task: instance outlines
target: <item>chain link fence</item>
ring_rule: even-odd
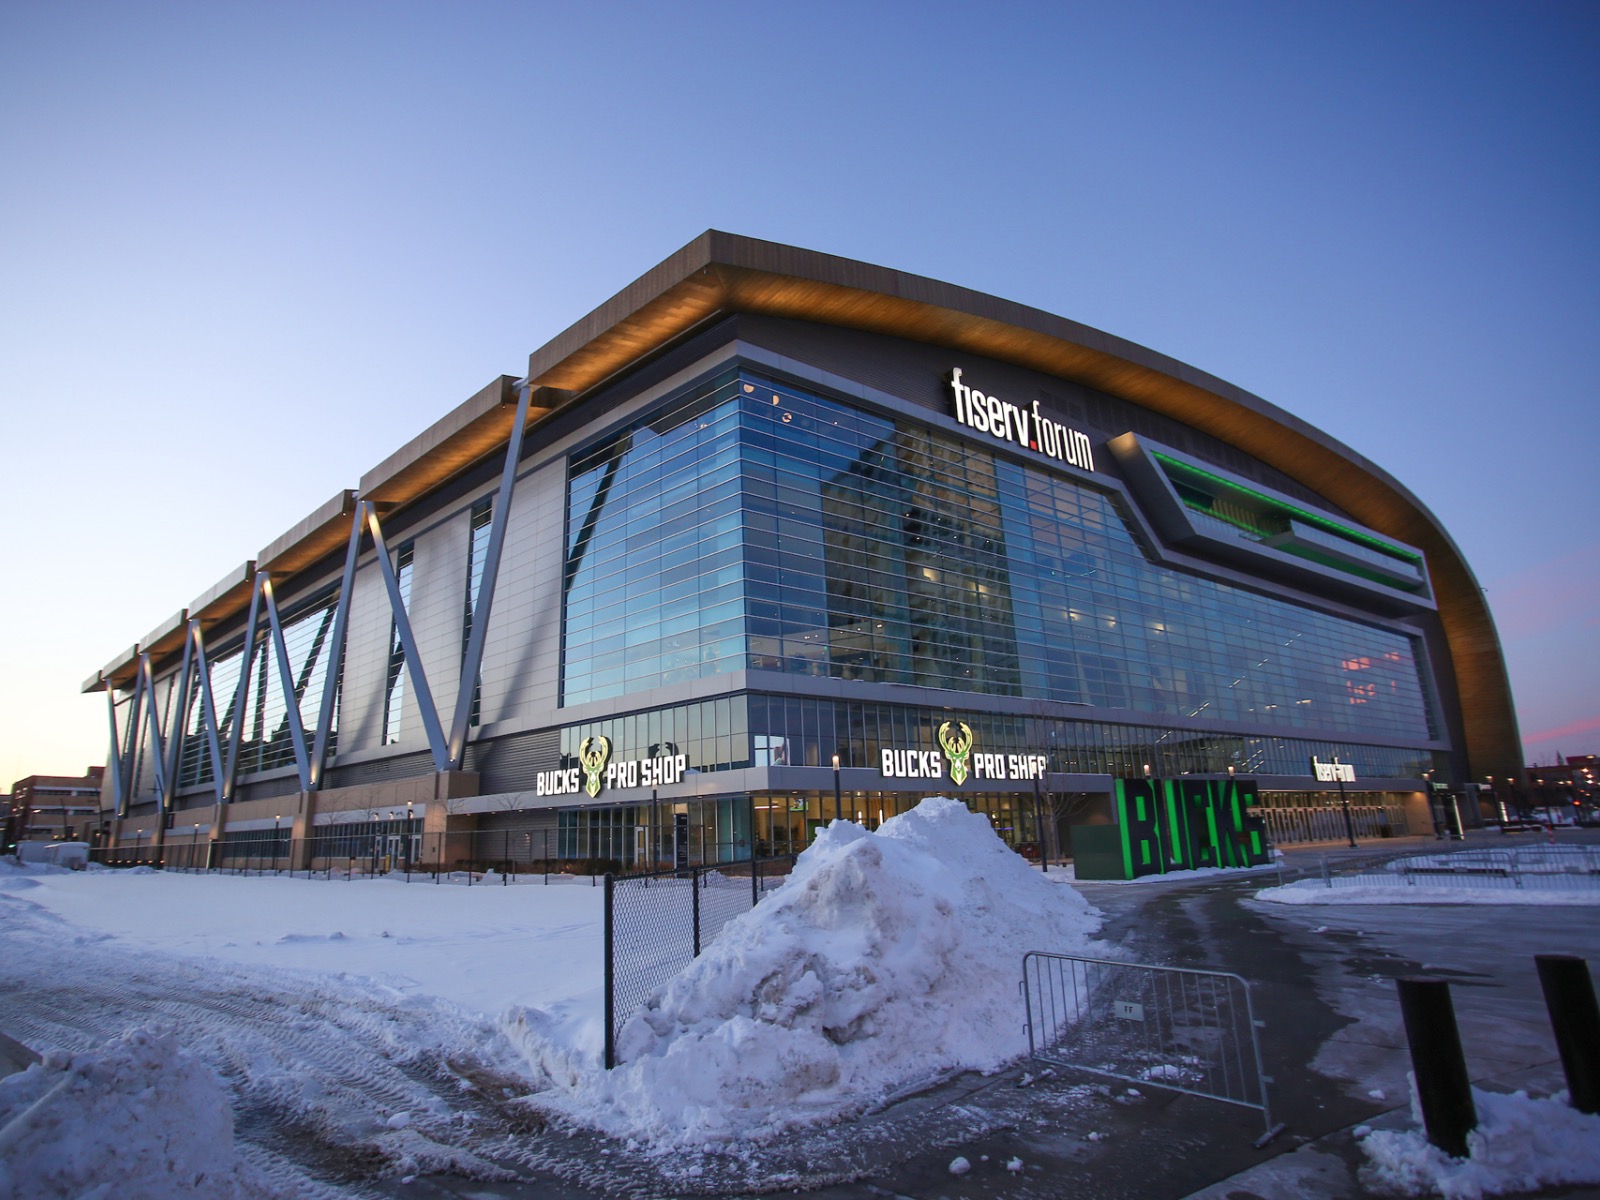
[[[639,1011],[653,991],[687,967],[717,937],[727,923],[753,908],[764,894],[783,884],[797,856],[788,855],[733,863],[624,876],[605,875],[604,944],[605,1065],[608,1070],[615,1066],[617,1037],[623,1025]]]

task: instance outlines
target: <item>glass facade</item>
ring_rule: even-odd
[[[399,742],[406,690],[405,651],[397,623],[391,617],[391,624],[384,706],[382,744],[389,745]],[[414,544],[408,540],[397,549],[395,568],[401,606],[409,610],[411,584],[413,571]]]
[[[696,865],[735,862],[751,858],[751,817],[755,809],[746,797],[717,797],[676,803],[650,803],[591,809],[563,809],[558,815],[557,855],[565,859],[598,859],[632,869],[660,868],[676,863],[680,847],[686,863]]]
[[[577,704],[744,667],[746,653],[744,572],[740,479],[740,404],[731,384],[689,396],[573,458],[569,475],[564,600],[563,702]]]
[[[1157,564],[1143,550],[1112,493],[994,455],[975,443],[862,411],[807,389],[741,369],[691,389],[571,460],[567,501],[563,701],[570,705],[747,667],[771,671],[951,689],[1282,730],[1285,738],[1235,738],[1221,765],[1303,773],[1300,744],[1437,736],[1413,636]],[[1426,754],[1393,751],[1382,774],[1406,772]],[[1159,740],[1184,744],[1230,740],[1159,731]],[[761,729],[752,732],[809,747],[806,735]],[[1265,747],[1296,744],[1292,756]]]
[[[461,648],[462,662],[466,658],[474,624],[474,617],[482,585],[493,514],[493,497],[486,497],[474,503],[470,511],[466,590]],[[469,722],[471,726],[479,726],[481,711],[481,671],[474,680]]]
[[[683,754],[689,769],[700,773],[752,766],[748,699],[743,696],[730,696],[699,703],[639,713],[563,728],[560,737],[560,766],[567,769],[579,767],[579,749],[586,738],[604,736],[610,741],[612,758],[626,760]]]
[[[944,720],[962,720],[972,727],[976,750],[1010,754],[1045,753],[1051,772],[1138,777],[1146,764],[1159,776],[1225,773],[1231,766],[1239,775],[1309,775],[1311,756],[1353,764],[1362,777],[1415,778],[1439,765],[1431,752],[1309,737],[1256,736],[1099,722],[753,694],[747,698],[753,765],[829,766],[836,752],[843,766],[877,768],[884,748],[938,751],[937,728]]]
[[[844,767],[877,769],[884,749],[938,750],[937,727],[953,718],[970,724],[978,751],[1009,754],[1046,753],[1050,772],[1140,777],[1146,764],[1158,777],[1224,773],[1231,767],[1240,775],[1310,775],[1309,758],[1352,764],[1361,778],[1415,778],[1446,765],[1431,752],[1309,737],[1268,737],[1134,725],[843,701],[754,693],[632,714],[566,727],[560,732],[560,767],[579,767],[578,751],[585,738],[605,736],[615,759],[650,758],[665,754],[685,754],[689,770],[702,773],[771,766],[830,767],[835,753]]]

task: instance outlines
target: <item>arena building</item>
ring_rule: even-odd
[[[116,845],[193,854],[388,860],[602,858],[620,863],[721,861],[799,848],[835,812],[873,825],[933,791],[962,795],[1018,847],[1055,844],[1067,825],[1109,820],[1114,779],[1251,779],[1270,831],[1282,841],[1342,837],[1337,774],[1361,835],[1433,828],[1444,787],[1519,772],[1519,737],[1497,635],[1472,571],[1438,520],[1387,472],[1313,427],[1237,387],[1114,336],[1008,301],[885,268],[708,231],[531,355],[525,376],[497,378],[92,675],[84,690],[107,692],[112,748],[103,801]]]

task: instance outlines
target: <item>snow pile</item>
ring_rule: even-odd
[[[1529,1192],[1556,1185],[1600,1184],[1600,1116],[1586,1115],[1567,1106],[1564,1093],[1539,1101],[1519,1092],[1507,1096],[1472,1089],[1479,1127],[1468,1135],[1469,1158],[1457,1161],[1428,1143],[1422,1131],[1371,1131],[1360,1143],[1371,1161],[1361,1172],[1362,1182],[1371,1190],[1385,1194],[1409,1196],[1441,1195],[1447,1200],[1478,1200],[1485,1196]]]
[[[232,1114],[222,1086],[208,1069],[180,1048],[172,1035],[139,1028],[106,1044],[98,1053],[46,1055],[43,1061],[0,1081],[0,1195],[29,1200],[71,1196],[86,1200],[149,1200],[190,1196],[232,1200],[264,1199],[271,1193],[236,1156]]]
[[[547,1112],[658,1147],[725,1145],[841,1117],[960,1069],[993,1070],[1027,1050],[1017,981],[1028,949],[1106,955],[1107,948],[1091,941],[1099,917],[1073,889],[1058,887],[1003,845],[986,819],[953,799],[931,798],[872,833],[849,821],[835,820],[800,857],[787,883],[725,928],[702,956],[656,993],[618,1033],[618,1068],[608,1074],[560,1040],[545,1013],[524,1011],[507,1028],[547,1086],[532,1102]]]
[[[67,868],[56,864],[43,862],[22,862],[15,854],[0,856],[0,886],[29,877],[45,875],[73,875],[72,871]]]

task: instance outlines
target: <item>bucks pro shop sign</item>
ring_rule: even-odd
[[[541,771],[536,774],[536,796],[576,795],[581,791],[592,798],[598,797],[602,789],[653,788],[679,782],[686,772],[686,755],[681,754],[629,760],[612,760],[610,740],[606,736],[584,737],[578,752],[580,767]]]
[[[932,780],[948,777],[953,786],[959,787],[968,779],[1002,782],[1027,781],[1044,778],[1047,760],[1044,755],[974,753],[974,733],[965,722],[945,721],[938,727],[937,738],[942,751],[885,748],[881,751],[880,772],[885,779]]]

